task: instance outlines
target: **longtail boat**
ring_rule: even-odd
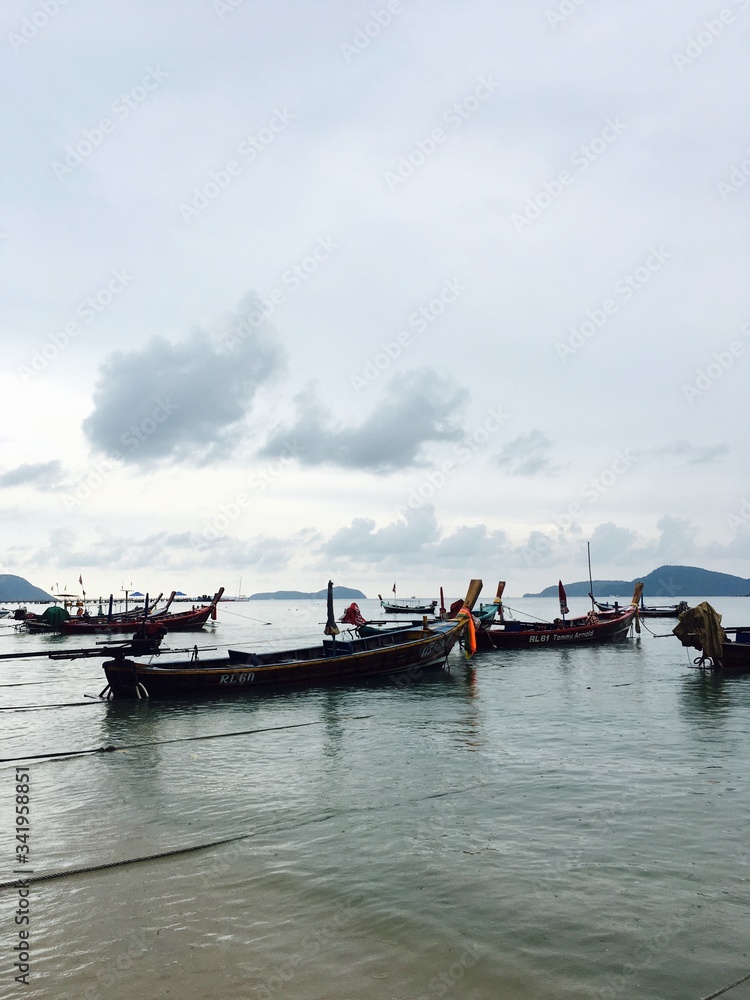
[[[611,611],[598,613],[592,610],[585,615],[568,618],[563,617],[551,622],[515,620],[506,616],[503,621],[489,626],[481,626],[476,629],[477,650],[503,649],[516,647],[543,648],[566,645],[592,644],[624,638],[634,623],[637,629],[638,603],[642,586],[639,582],[636,586],[631,604],[617,612]],[[561,595],[561,604],[567,614],[563,591]]]
[[[434,614],[438,603],[437,599],[425,603],[422,599],[412,598],[397,600],[384,600],[379,593],[380,603],[385,613],[394,614],[426,614],[430,615]]]
[[[72,619],[69,609],[75,606],[78,610],[76,618],[84,618],[90,622],[125,622],[125,628],[121,631],[131,631],[145,617],[154,613],[162,593],[155,600],[141,607],[121,612],[112,612],[112,597],[110,597],[110,610],[107,615],[101,614],[92,617],[86,612],[84,603],[73,595],[57,595],[65,602],[48,607],[42,614],[29,613],[26,608],[18,608],[13,616],[19,623],[19,627],[30,632],[61,632],[63,624]],[[174,595],[173,592],[165,607],[158,613],[165,614]]]
[[[306,647],[267,652],[229,650],[225,656],[200,659],[197,650],[190,659],[161,663],[141,661],[128,657],[124,649],[102,665],[108,683],[101,696],[114,700],[143,698],[168,699],[200,696],[247,695],[258,689],[318,686],[324,684],[349,682],[380,676],[417,679],[423,670],[443,667],[450,652],[471,622],[470,612],[481,589],[481,580],[470,583],[465,602],[465,611],[454,619],[415,628],[398,629],[373,636],[341,638],[332,612],[332,587],[329,583],[329,614],[324,637],[319,643]]]
[[[689,607],[687,601],[681,601],[677,604],[673,605],[645,605],[642,600],[639,607],[639,617],[644,618],[678,618]],[[596,607],[601,611],[609,611],[618,610],[623,606],[616,602],[610,603],[595,601]]]
[[[165,609],[152,612],[144,617],[142,612],[139,618],[115,619],[105,616],[88,617],[84,616],[68,618],[60,624],[59,631],[64,635],[93,634],[113,634],[130,632],[144,621],[157,623],[165,628],[168,632],[201,630],[209,618],[216,619],[218,603],[225,589],[221,587],[208,604],[199,606],[183,612],[172,612]]]

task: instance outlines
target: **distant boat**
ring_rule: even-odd
[[[169,699],[198,696],[249,695],[261,688],[293,688],[354,681],[379,676],[388,676],[398,680],[401,675],[416,676],[409,672],[444,666],[450,651],[466,629],[470,629],[470,614],[466,613],[455,619],[415,628],[399,629],[368,637],[346,639],[339,637],[332,615],[332,598],[329,591],[329,621],[326,626],[327,636],[316,645],[273,652],[229,651],[224,657],[199,660],[197,652],[187,662],[147,663],[128,658],[124,648],[102,664],[108,684],[101,696],[118,700],[142,698]],[[481,581],[472,581],[466,599],[467,611],[472,608],[481,587]]]
[[[405,614],[434,614],[438,603],[436,599],[426,603],[421,599],[413,598],[397,600],[396,599],[385,601],[380,594],[378,595],[382,608],[386,613]]]
[[[680,614],[688,609],[688,603],[685,601],[680,601],[677,605],[646,606],[642,600],[639,609],[639,616],[642,618],[677,618]],[[624,606],[617,603],[619,602],[609,603],[595,601],[596,608],[602,611],[609,611],[616,610]]]

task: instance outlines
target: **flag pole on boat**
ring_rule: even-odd
[[[592,611],[596,611],[596,605],[593,590],[592,573],[591,569],[590,548],[590,543],[587,542],[588,567],[589,575],[590,589],[589,596],[591,600],[592,604]]]

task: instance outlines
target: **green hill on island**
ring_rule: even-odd
[[[5,574],[0,574],[0,603],[29,603],[42,602],[51,603],[54,599],[50,594],[32,585],[25,579],[15,575]]]
[[[249,600],[327,600],[327,589],[314,592],[303,592],[291,590],[285,590],[251,594]],[[337,599],[366,600],[366,595],[358,590],[340,586],[333,586],[333,597]]]
[[[695,567],[664,565],[646,575],[630,581],[618,580],[593,580],[593,595],[602,601],[612,597],[631,599],[636,581],[642,581],[644,585],[643,598],[668,598],[678,601],[684,597],[698,597],[743,596],[750,595],[750,580],[729,574],[715,572]],[[588,580],[569,583],[563,581],[567,595],[571,597],[589,596],[591,585]],[[556,583],[537,594],[527,593],[523,597],[558,597],[558,587]]]

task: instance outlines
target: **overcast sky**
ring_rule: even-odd
[[[0,572],[18,574],[46,589],[84,582],[88,594],[134,589],[197,592],[324,588],[327,580],[375,594],[458,594],[478,575],[490,593],[502,577],[511,596],[587,576],[586,543],[591,542],[594,577],[631,579],[668,562],[750,576],[750,482],[748,472],[750,77],[750,0],[462,0],[125,0],[5,0],[2,6],[4,163],[0,250],[3,278],[0,458]]]

